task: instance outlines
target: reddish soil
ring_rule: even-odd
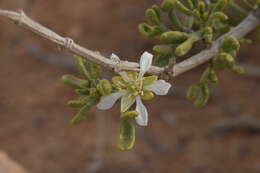
[[[90,114],[88,120],[77,126],[70,125],[69,121],[77,111],[66,106],[66,101],[77,97],[73,92],[62,84],[60,77],[67,71],[37,59],[28,52],[28,46],[35,45],[50,53],[64,55],[69,53],[58,50],[57,46],[19,27],[4,19],[0,19],[0,53],[1,57],[0,70],[0,149],[5,151],[14,159],[33,173],[80,173],[94,165],[96,156],[96,141],[98,137],[95,115],[101,116],[102,121],[105,121],[103,128],[105,149],[103,155],[98,156],[100,163],[97,172],[112,173],[120,172],[165,173],[171,172],[182,173],[260,173],[260,144],[259,131],[255,132],[242,130],[235,130],[225,135],[211,135],[213,127],[227,120],[237,119],[241,117],[249,119],[255,123],[260,122],[260,118],[258,114],[260,110],[259,103],[260,94],[259,89],[259,79],[253,78],[246,78],[227,71],[220,72],[221,82],[217,88],[218,94],[211,99],[209,104],[203,109],[195,109],[190,102],[177,94],[165,97],[160,97],[148,103],[150,122],[149,126],[145,128],[137,128],[137,141],[134,149],[127,152],[122,152],[117,149],[115,144],[119,120],[118,107],[102,113],[94,108]],[[77,1],[63,0],[48,1],[44,0],[0,0],[0,8],[16,10],[24,8],[30,16],[56,31],[74,39],[82,45],[94,50],[99,50],[108,56],[112,51],[125,59],[132,57],[136,61],[144,49],[151,49],[152,42],[141,37],[137,30],[137,24],[144,21],[143,10],[156,1],[136,0],[127,0],[123,1],[115,0],[81,0]],[[252,45],[244,47],[239,57],[243,62],[260,66],[259,53],[259,42]],[[203,68],[182,75],[173,81],[174,87],[181,88],[186,88],[193,82],[198,80]]]

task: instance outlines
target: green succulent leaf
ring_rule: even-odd
[[[63,75],[62,80],[66,86],[67,84],[67,86],[72,88],[75,89],[81,89],[85,88],[89,86],[89,81],[80,79],[72,75]]]
[[[133,148],[135,141],[135,128],[134,124],[133,119],[122,119],[120,123],[120,128],[119,141],[118,146],[120,150],[128,150],[132,148]]]

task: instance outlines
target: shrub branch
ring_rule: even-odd
[[[116,72],[125,70],[126,71],[139,71],[139,63],[124,61],[116,62],[93,51],[81,46],[68,37],[64,37],[56,33],[44,26],[38,23],[29,17],[22,11],[12,11],[0,9],[0,16],[5,17],[13,21],[17,24],[23,26],[28,29],[44,38],[57,44],[67,49],[77,55],[84,57],[88,60],[100,65],[108,69]],[[255,11],[250,13],[239,25],[233,28],[226,34],[221,37],[212,44],[211,48],[204,50],[197,54],[179,63],[175,64],[172,70],[171,77],[175,77],[200,65],[206,62],[212,58],[217,54],[221,42],[225,37],[229,36],[233,36],[237,38],[241,38],[257,27],[260,23],[259,11]],[[163,68],[152,66],[148,72],[150,74],[154,74],[158,75],[162,74],[166,71],[170,71],[167,67]]]

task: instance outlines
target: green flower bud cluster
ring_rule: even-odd
[[[62,78],[64,84],[71,88],[75,90],[76,93],[80,95],[80,98],[77,100],[72,100],[68,102],[68,105],[74,108],[80,108],[80,110],[74,117],[71,122],[74,124],[78,124],[79,123],[86,118],[88,112],[90,111],[91,107],[95,106],[99,101],[101,96],[106,95],[112,92],[112,87],[111,83],[107,80],[103,79],[100,79],[101,74],[101,70],[100,66],[97,65],[90,62],[83,58],[78,56],[74,56],[75,62],[82,78],[82,79],[76,77],[72,75],[64,75]]]
[[[228,0],[213,0],[209,1],[197,0],[163,0],[160,6],[154,5],[150,8],[147,9],[145,14],[148,21],[148,23],[144,23],[139,25],[139,30],[141,34],[149,38],[153,38],[155,37],[159,38],[159,44],[154,46],[153,49],[154,53],[155,53],[154,64],[160,66],[167,66],[170,59],[176,56],[180,57],[188,54],[193,48],[195,43],[201,40],[207,43],[211,43],[212,41],[216,39],[220,36],[229,31],[230,27],[228,23],[228,16],[223,12],[228,4]],[[169,23],[165,22],[165,20],[162,20],[164,14],[168,15]]]
[[[189,89],[187,93],[187,98],[190,100],[194,101],[194,105],[197,107],[203,107],[207,102],[208,101],[210,92],[209,91],[209,84],[214,84],[218,83],[218,80],[217,71],[225,69],[229,69],[237,73],[242,73],[243,69],[239,66],[235,64],[235,57],[240,47],[240,43],[239,42],[236,38],[232,37],[228,37],[223,40],[223,41],[220,47],[219,53],[215,57],[204,72],[199,82],[192,85]]]

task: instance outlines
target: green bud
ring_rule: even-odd
[[[157,12],[153,9],[149,8],[151,9],[147,9],[145,13],[146,16],[150,23],[154,25],[160,25],[160,17]]]
[[[90,84],[89,83],[88,81],[77,78],[72,75],[63,75],[62,80],[66,86],[67,85],[69,87],[76,89],[81,89],[86,87]]]
[[[232,51],[238,51],[240,47],[240,44],[238,40],[234,37],[226,37],[223,41],[221,45],[221,47],[224,51],[228,53]]]
[[[178,46],[175,50],[175,54],[178,56],[183,56],[187,54],[191,49],[194,43],[195,42],[199,40],[199,37],[195,35],[190,35],[190,37],[184,42]]]
[[[138,27],[140,33],[146,37],[154,37],[160,34],[161,32],[160,28],[157,26],[151,26],[147,24],[143,23],[145,24],[139,24]]]
[[[100,80],[97,86],[97,89],[102,96],[109,94],[112,92],[112,86],[110,82],[108,80],[104,79],[105,80]]]
[[[196,99],[194,103],[195,106],[199,108],[203,107],[208,102],[209,96],[209,89],[207,85],[203,85],[202,87],[201,85],[201,91],[197,98]]]
[[[131,149],[134,145],[135,141],[135,128],[134,123],[132,119],[122,119],[120,123],[120,130],[119,141],[118,146],[120,150],[127,150]]]
[[[166,12],[167,12],[171,11],[174,7],[174,4],[175,0],[164,0],[161,5],[161,9]]]
[[[208,76],[208,77],[210,81],[210,82],[214,83],[218,83],[218,78],[216,74],[215,70],[210,70]]]
[[[170,54],[174,51],[172,50],[177,46],[172,44],[165,44],[163,45],[156,45],[153,47],[153,51],[159,54]]]
[[[153,61],[153,62],[156,66],[163,67],[167,66],[169,64],[169,60],[173,57],[172,54],[167,54],[169,55],[165,54],[157,54],[159,55],[155,55]]]
[[[131,119],[136,117],[140,114],[136,111],[127,111],[123,113],[121,113],[121,118],[126,119]]]
[[[242,67],[235,65],[234,65],[231,70],[236,73],[240,74],[244,73],[244,69]]]
[[[196,10],[193,10],[193,15],[198,18],[202,17],[201,16],[201,15],[198,9],[194,9]]]
[[[143,86],[145,86],[150,85],[154,83],[158,78],[158,76],[154,75],[145,77],[142,78]]]
[[[184,6],[179,0],[175,0],[174,4],[175,5],[173,6],[182,12],[187,15],[192,15],[193,14],[191,10]]]
[[[218,69],[227,68],[232,68],[235,62],[235,61],[232,55],[231,55],[227,53],[223,52],[219,54],[215,60],[214,58],[213,64],[215,68],[220,68]]]
[[[179,44],[184,42],[184,41],[188,39],[188,34],[184,32],[174,31],[170,31],[163,33],[160,38],[161,42],[168,44],[170,43],[175,44]]]
[[[161,10],[159,6],[157,5],[152,5],[152,9],[155,10],[156,14],[157,12],[157,16],[160,16],[161,14]]]
[[[185,5],[190,9],[194,9],[194,5],[192,1],[193,0],[184,0]]]
[[[199,1],[198,8],[199,11],[202,15],[206,10],[206,5],[203,1]]]
[[[142,94],[141,93],[141,98],[146,101],[150,100],[154,98],[154,96],[153,92],[145,90],[144,90]]]
[[[215,12],[212,16],[212,20],[217,20],[224,21],[228,20],[228,16],[224,13],[222,12]]]
[[[171,23],[175,29],[176,28],[178,30],[182,30],[183,28],[183,26],[178,17],[176,14],[175,10],[172,10],[168,12],[168,16],[171,22]]]
[[[187,92],[187,97],[186,95],[187,99],[192,100],[194,100],[198,95],[200,91],[200,88],[198,84],[194,84],[190,86]]]
[[[206,27],[204,30],[203,37],[207,42],[211,42],[213,38],[213,29],[210,27]]]
[[[199,3],[199,0],[191,0],[193,4],[194,8],[197,8]]]
[[[218,11],[223,11],[225,8],[227,4],[227,0],[218,0],[216,4],[212,10],[212,13],[214,13]]]

